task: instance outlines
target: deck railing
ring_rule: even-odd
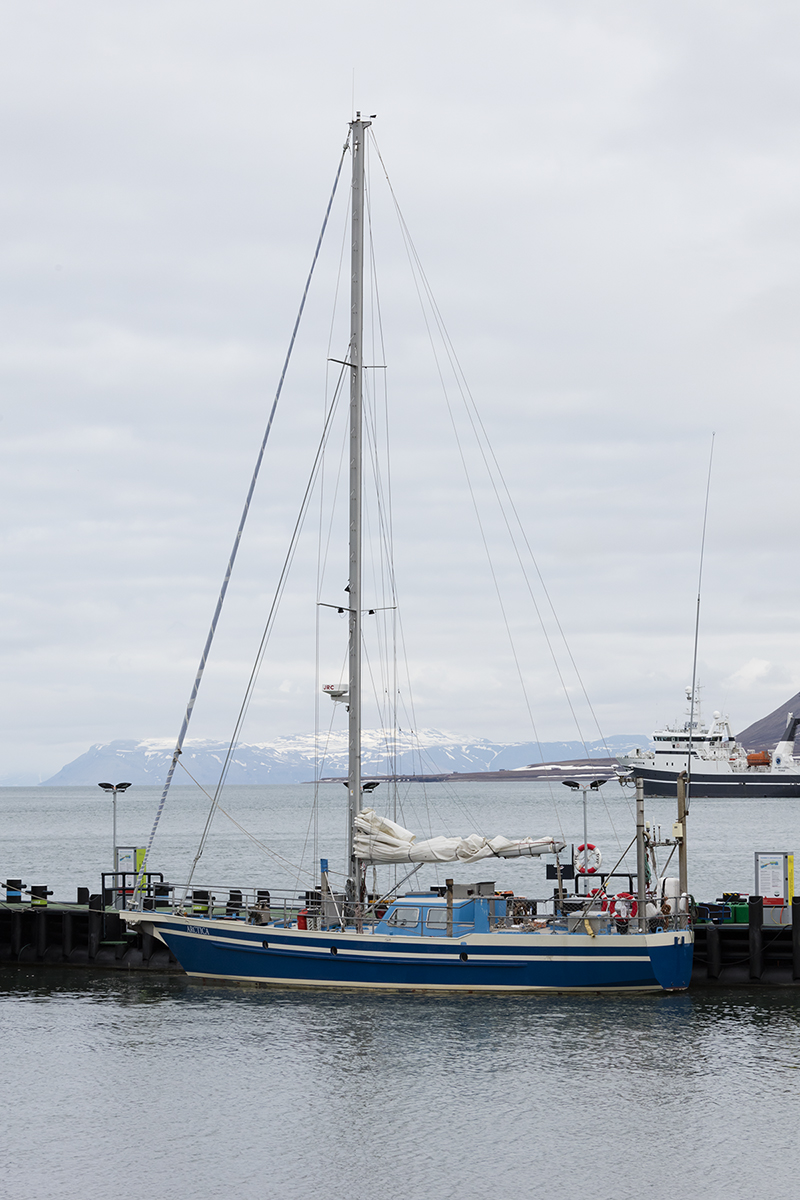
[[[191,917],[236,920],[255,925],[267,925],[313,931],[347,928],[372,932],[393,900],[384,896],[370,896],[358,907],[343,894],[318,889],[301,893],[278,893],[265,888],[255,889],[205,886],[188,888],[154,880],[143,901],[145,910]],[[565,896],[560,902],[556,897],[536,898],[504,895],[493,898],[490,926],[492,930],[540,931],[547,928],[569,932],[606,933],[662,932],[684,930],[691,926],[690,914],[658,911],[641,922],[632,904],[626,914],[604,910],[599,897]]]

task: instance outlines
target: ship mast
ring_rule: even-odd
[[[350,898],[360,904],[361,867],[354,853],[355,819],[361,808],[361,646],[362,528],[362,428],[363,326],[364,210],[365,175],[364,170],[364,137],[369,124],[358,112],[350,125],[352,154],[351,247],[351,316],[348,360],[350,373],[349,500],[349,602],[348,696],[349,706],[348,739],[348,775],[347,890]]]

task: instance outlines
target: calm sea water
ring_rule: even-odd
[[[596,1196],[598,1200],[702,1194],[708,1200],[794,1194],[800,1105],[800,994],[739,990],[635,998],[370,996],[202,986],[185,980],[26,968],[0,969],[0,1075],[5,1113],[0,1165],[5,1194],[70,1200],[97,1195],[116,1200],[136,1195],[351,1200],[404,1196],[412,1200]],[[77,884],[95,887],[111,853],[110,803],[89,789],[2,789],[0,872],[52,886],[58,898],[72,898]],[[401,796],[403,821],[422,831],[449,832],[559,833],[576,842],[582,839],[581,802],[542,785],[473,785],[459,798],[414,785]],[[794,849],[797,817],[791,801],[750,811],[736,801],[717,805],[696,801],[690,818],[692,889],[700,898],[751,885],[753,849]],[[226,803],[233,815],[286,858],[315,852],[308,788],[231,789]],[[294,876],[220,817],[202,872],[207,881],[292,885]],[[174,882],[184,877],[205,814],[202,795],[180,788],[167,810],[152,862]],[[629,800],[609,784],[609,796],[593,806],[589,836],[611,857],[632,833]],[[120,843],[141,844],[150,829],[155,792],[142,787],[120,802]],[[318,849],[333,861],[342,843],[341,787],[331,784],[321,796]],[[547,889],[537,864],[508,864],[498,882],[543,895]],[[662,800],[650,806],[649,818],[671,828],[672,806]]]
[[[316,857],[327,856],[333,873],[343,860],[345,823],[343,785],[322,784],[315,816],[312,785],[228,788],[222,797],[226,815],[218,813],[195,882],[295,890],[308,886]],[[55,899],[73,900],[77,885],[99,891],[101,871],[112,869],[112,802],[97,788],[0,788],[0,875],[52,887]],[[493,783],[462,784],[456,793],[449,785],[400,784],[396,798],[386,784],[372,794],[375,810],[391,816],[397,804],[397,819],[423,837],[439,834],[556,835],[576,845],[583,841],[582,798],[557,783]],[[724,890],[752,891],[754,850],[800,850],[800,803],[745,800],[694,801],[688,824],[691,892],[699,899],[712,899]],[[208,798],[193,787],[172,788],[149,862],[173,884],[185,881],[209,809]],[[589,800],[589,840],[601,848],[605,867],[613,866],[634,835],[634,795],[614,781]],[[146,845],[161,790],[134,786],[118,800],[118,844]],[[532,895],[552,894],[552,884],[545,884],[543,867],[534,860],[511,860],[488,868],[501,884]],[[647,819],[670,837],[676,802],[665,798],[647,801]],[[426,884],[451,874],[458,878],[483,878],[488,869],[481,867],[424,867],[417,880]],[[635,852],[630,851],[625,862],[635,868]]]

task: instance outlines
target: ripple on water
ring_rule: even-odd
[[[646,1194],[655,1200],[702,1187],[705,1200],[752,1195],[768,1162],[772,1190],[792,1194],[793,1132],[800,1117],[800,997],[794,993],[735,991],[636,997],[475,997],[336,994],[200,986],[185,980],[19,971],[4,974],[0,995],[4,1048],[0,1070],[6,1098],[4,1180],[8,1193],[84,1199],[102,1169],[103,1197],[128,1199],[132,1190],[187,1195],[197,1200],[252,1194],[286,1200],[324,1193],[326,1200],[365,1200],[397,1193],[414,1198],[546,1196],[558,1200],[584,1192],[608,1198]]]

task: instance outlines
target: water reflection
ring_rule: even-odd
[[[294,1200],[310,1193],[359,1200],[400,1190],[411,1198],[544,1195],[559,1200],[586,1190],[601,1198],[634,1195],[644,1188],[656,1200],[701,1187],[707,1200],[744,1195],[757,1188],[768,1158],[772,1189],[792,1194],[790,1132],[799,1119],[800,995],[792,992],[737,990],[645,997],[519,997],[366,995],[204,986],[176,977],[98,976],[76,970],[4,971],[0,985],[4,1046],[0,1069],[4,1093],[16,1099],[6,1110],[8,1192],[84,1200],[97,1178],[99,1129],[115,1163],[114,1180],[102,1192],[113,1199],[136,1188],[206,1198],[248,1194]],[[733,1118],[746,1100],[748,1142]],[[29,1131],[35,1126],[49,1129],[32,1152]]]

